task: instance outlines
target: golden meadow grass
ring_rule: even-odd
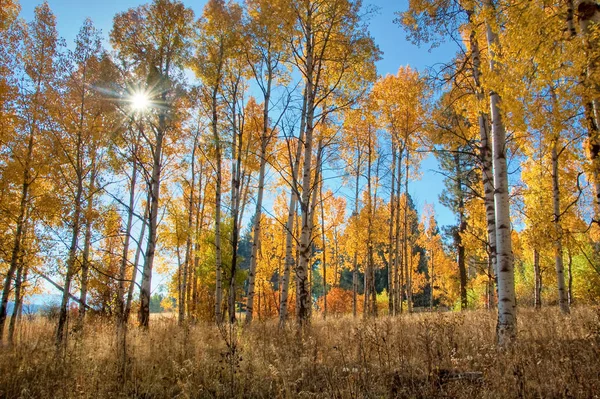
[[[129,358],[124,378],[120,378],[117,362],[114,325],[103,320],[90,320],[83,333],[70,333],[67,349],[58,356],[54,344],[54,323],[40,317],[22,322],[15,347],[1,349],[0,366],[0,397],[5,398],[223,398],[228,397],[251,398],[449,398],[565,398],[572,397],[591,398],[600,396],[600,307],[574,307],[571,316],[564,316],[554,307],[537,312],[529,309],[519,310],[518,341],[510,350],[499,351],[494,344],[495,314],[483,311],[402,315],[396,318],[387,317],[364,321],[345,317],[320,320],[316,314],[311,326],[300,338],[293,325],[281,330],[275,321],[256,322],[249,328],[237,327],[220,331],[215,325],[207,323],[178,327],[174,318],[154,318],[148,332],[131,326],[128,334]]]

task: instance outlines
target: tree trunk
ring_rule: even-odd
[[[239,237],[239,215],[241,196],[240,183],[241,185],[241,160],[243,140],[242,132],[237,126],[237,118],[235,110],[235,106],[237,99],[237,82],[233,97],[232,115],[233,135],[233,150],[234,166],[232,176],[232,189],[231,187],[232,196],[231,200],[232,204],[232,216],[233,224],[231,244],[232,246],[232,259],[230,272],[229,291],[229,304],[228,306],[230,323],[234,323],[236,319],[236,294],[235,275],[237,271],[237,253]]]
[[[394,306],[395,304],[394,314],[396,315],[403,312],[403,261],[402,248],[400,244],[402,231],[401,228],[401,193],[402,171],[402,155],[403,149],[399,147],[398,151],[397,176],[396,214],[395,229],[395,253],[394,264],[395,274],[394,281],[395,287],[394,291],[395,295]]]
[[[558,170],[559,163],[557,147],[559,138],[555,137],[552,146],[552,175],[553,197],[553,220],[555,237],[553,245],[554,249],[555,265],[557,276],[558,299],[560,308],[562,313],[566,314],[570,313],[567,290],[565,282],[563,256],[562,233],[562,229],[560,223],[560,194]]]
[[[409,160],[408,137],[406,137],[405,142],[406,155],[405,160],[405,196],[404,219],[404,248],[403,252],[404,254],[405,274],[407,309],[409,313],[412,313],[412,270],[409,270],[409,261],[412,257],[412,245],[409,252],[408,219],[408,199],[409,165]]]
[[[12,315],[9,323],[9,327],[8,342],[12,345],[14,341],[14,335],[17,322],[21,323],[22,312],[23,308],[24,289],[24,285],[27,280],[27,276],[29,270],[25,264],[22,264],[19,268],[16,279],[15,288],[15,302]]]
[[[68,312],[68,304],[70,292],[70,287],[75,270],[76,255],[78,247],[81,218],[83,187],[83,182],[79,174],[78,178],[76,194],[74,204],[73,222],[71,237],[71,241],[68,254],[67,267],[63,292],[60,308],[58,322],[56,332],[56,342],[57,346],[66,343],[65,329],[66,327]]]
[[[312,315],[312,301],[313,299],[312,290],[313,276],[312,278],[313,268],[313,262],[312,258],[314,254],[313,250],[315,246],[314,243],[314,228],[318,194],[317,190],[321,183],[321,173],[323,154],[324,149],[322,140],[319,140],[318,144],[316,162],[316,167],[314,179],[313,192],[310,202],[309,220],[310,254],[308,261],[308,269],[309,273],[308,284],[308,295],[309,301],[308,316],[309,320]]]
[[[456,175],[456,187],[458,200],[459,225],[455,235],[455,244],[457,252],[457,261],[459,273],[461,304],[461,310],[467,310],[468,305],[467,290],[467,275],[465,255],[465,249],[462,238],[466,231],[467,225],[466,219],[464,213],[464,195],[462,181],[462,173],[461,162],[459,154],[455,152],[454,156]]]
[[[86,226],[84,238],[84,247],[82,257],[81,276],[80,299],[79,314],[77,324],[77,329],[81,330],[84,324],[86,309],[88,285],[88,280],[92,230],[92,221],[93,201],[96,189],[95,186],[96,175],[95,166],[95,151],[93,151],[91,168],[90,173],[89,190],[87,202],[86,217]]]
[[[186,241],[185,256],[182,277],[182,285],[178,288],[182,291],[181,301],[178,308],[178,324],[183,325],[186,314],[186,303],[189,308],[189,304],[187,300],[189,296],[189,288],[188,280],[191,258],[192,241],[193,237],[192,232],[193,225],[194,207],[195,183],[196,172],[195,170],[196,154],[199,132],[195,135],[191,157],[191,177],[189,198],[187,206],[188,206],[188,215],[186,235]]]
[[[202,197],[202,200],[197,207],[196,216],[195,241],[194,246],[194,259],[192,277],[192,298],[188,306],[190,314],[194,321],[196,320],[196,306],[197,308],[199,294],[198,289],[198,278],[197,274],[200,260],[199,252],[201,243],[200,242],[202,228],[204,227],[204,217],[206,197]],[[203,183],[204,164],[200,161],[200,166],[198,188],[198,198],[200,202],[200,194],[203,190]]]
[[[574,300],[572,288],[573,279],[572,270],[572,265],[573,261],[572,254],[570,248],[567,248],[568,258],[568,305],[572,307]]]
[[[140,313],[139,322],[140,326],[147,329],[149,327],[150,307],[151,280],[156,247],[158,220],[158,215],[162,162],[162,149],[166,124],[166,114],[162,113],[159,117],[159,126],[156,132],[156,145],[153,154],[153,164],[150,185],[150,208],[148,224],[148,241],[146,250],[144,266],[142,272],[142,277],[140,293]],[[163,101],[166,101],[165,94],[163,94]]]
[[[357,307],[358,281],[358,259],[357,255],[358,251],[358,242],[355,242],[354,248],[353,263],[353,317],[356,318],[357,316]],[[360,174],[361,154],[360,150],[357,150],[357,157],[355,181],[355,196],[354,200],[355,206],[353,214],[354,218],[358,218],[359,202],[359,192]]]
[[[8,338],[8,342],[11,346],[14,341],[14,335],[17,319],[21,313],[23,298],[23,285],[27,278],[28,268],[24,260],[25,251],[24,250],[25,242],[27,238],[27,232],[29,223],[26,222],[23,228],[22,236],[23,238],[23,242],[21,246],[18,262],[18,267],[15,282],[14,305],[13,310],[9,324]],[[29,220],[30,214],[30,208],[27,208],[25,221]]]
[[[433,308],[434,298],[434,281],[435,283],[434,274],[434,252],[430,251],[430,263],[429,267],[430,287],[430,291],[429,306],[430,312]]]
[[[535,281],[534,294],[534,305],[537,310],[541,309],[542,305],[542,301],[541,297],[542,291],[542,278],[540,266],[539,251],[536,249],[534,249],[534,277]]]
[[[391,168],[392,174],[391,179],[390,208],[390,213],[388,255],[387,285],[388,295],[388,315],[394,315],[395,306],[394,301],[395,294],[394,293],[393,274],[394,256],[394,237],[395,209],[395,191],[396,169],[396,163],[397,153],[395,144],[392,142],[392,164]]]
[[[510,218],[506,146],[506,133],[500,110],[500,95],[491,89],[490,99],[492,130],[493,171],[495,192],[496,236],[497,256],[498,304],[497,341],[500,346],[505,346],[516,338],[516,304]],[[491,73],[498,73],[498,67],[494,51],[500,48],[500,44],[497,33],[493,31],[492,22],[486,20],[486,35],[488,46],[490,50],[490,67]],[[496,18],[496,12],[491,0],[485,0],[485,7],[490,11],[490,15]]]
[[[495,282],[497,273],[496,256],[496,227],[494,198],[493,167],[492,151],[490,143],[490,127],[489,114],[480,110],[478,117],[480,140],[479,158],[480,158],[482,177],[484,189],[484,203],[486,215],[486,223],[488,239],[490,269],[493,274],[490,279]],[[481,104],[485,98],[485,91],[481,83],[481,59],[479,45],[476,32],[473,28],[470,35],[471,51],[471,57],[473,65],[473,75],[475,86],[477,99]],[[472,12],[468,12],[469,23],[473,24],[472,19]],[[494,305],[493,298],[490,296],[489,304]]]
[[[280,325],[283,325],[287,319],[287,308],[289,285],[291,270],[295,269],[296,261],[293,252],[293,240],[294,222],[298,198],[298,177],[300,162],[302,154],[302,145],[304,138],[306,118],[307,98],[306,89],[303,96],[303,102],[299,135],[296,149],[295,158],[291,161],[293,162],[292,171],[292,183],[288,213],[288,218],[286,224],[286,253],[284,273],[281,290],[280,313]]]
[[[321,227],[322,251],[322,259],[323,281],[323,298],[324,302],[323,311],[323,319],[326,319],[327,313],[327,284],[326,251],[326,243],[325,222],[324,211],[323,188],[323,184],[325,180],[321,179],[320,188],[320,194],[321,216]]]
[[[132,172],[130,180],[130,185],[129,200],[127,212],[127,218],[122,255],[119,270],[119,276],[117,294],[116,330],[117,346],[117,356],[119,368],[119,374],[124,382],[125,380],[127,353],[127,345],[126,341],[127,331],[127,315],[125,303],[125,283],[128,260],[128,256],[135,204],[135,197],[137,178],[137,170],[138,164],[136,160],[139,146],[140,135],[137,133],[132,153]],[[136,264],[132,273],[131,287],[134,283]]]
[[[366,318],[370,316],[374,316],[374,310],[369,299],[372,293],[372,288],[375,284],[372,284],[373,270],[374,266],[373,261],[372,234],[373,226],[373,208],[372,185],[371,171],[372,167],[372,144],[370,132],[369,131],[367,161],[367,193],[368,197],[367,206],[368,218],[367,223],[367,240],[366,244],[367,248],[367,267],[365,268],[364,281],[365,292],[363,317]]]
[[[378,317],[377,295],[375,277],[374,249],[372,234],[372,230],[371,228],[368,234],[372,236],[369,239],[370,244],[369,249],[369,260],[371,276],[370,275],[370,280],[371,288],[370,286],[371,299],[372,313],[373,317]],[[371,227],[376,215],[377,210],[378,190],[378,186],[376,183],[374,190],[372,205],[371,210]],[[379,180],[379,173],[380,159],[378,159],[375,170],[375,177],[378,182]],[[371,140],[371,132],[369,132],[370,142]]]
[[[299,260],[296,272],[296,284],[297,304],[296,315],[297,325],[299,329],[307,325],[309,320],[311,306],[308,287],[307,275],[311,252],[311,218],[310,199],[314,192],[312,179],[313,157],[313,141],[316,92],[314,70],[314,36],[312,28],[312,10],[310,7],[307,11],[307,19],[304,29],[305,35],[304,39],[306,59],[305,81],[306,108],[305,135],[303,144],[304,159],[303,163],[302,188],[300,201],[301,223],[299,249]]]
[[[459,271],[460,289],[461,306],[461,310],[467,310],[468,305],[467,290],[467,275],[465,257],[465,248],[462,242],[461,234],[465,229],[462,227],[467,224],[462,220],[461,220],[457,231],[455,235],[455,243],[457,250],[457,262]],[[462,212],[461,214],[461,219],[463,219]]]
[[[22,291],[21,293],[22,285],[22,278],[24,266],[22,263],[18,268],[15,280],[14,304],[12,313],[9,324],[8,335],[8,344],[13,346],[14,340],[14,334],[16,323],[16,321],[22,299]]]
[[[592,179],[595,189],[595,214],[594,219],[596,223],[600,223],[600,122],[598,112],[599,105],[597,96],[598,90],[593,87],[593,83],[589,82],[590,76],[594,74],[594,65],[592,58],[597,50],[597,39],[592,38],[590,34],[590,27],[596,22],[600,21],[600,10],[595,0],[581,0],[578,5],[576,14],[578,17],[585,53],[588,63],[583,74],[583,87],[591,92],[583,97],[585,116],[588,123],[589,156],[592,167]],[[568,2],[569,10],[567,20],[567,25],[570,33],[573,37],[576,33],[573,21],[573,12],[572,1]]]
[[[218,116],[217,103],[218,85],[213,89],[212,98],[212,131],[216,154],[215,199],[215,250],[216,272],[215,305],[215,320],[219,325],[222,321],[222,259],[221,236],[221,195],[222,173],[222,159],[220,139],[218,129]]]
[[[68,316],[68,306],[70,291],[70,287],[75,271],[75,265],[78,248],[81,219],[84,185],[83,151],[82,147],[83,141],[83,130],[84,110],[85,100],[84,93],[82,93],[81,106],[79,122],[79,129],[77,137],[76,152],[74,163],[77,187],[73,205],[74,207],[71,243],[69,248],[66,273],[63,293],[62,297],[56,334],[56,343],[58,348],[62,344],[66,344],[65,330]]]
[[[131,279],[128,290],[126,304],[125,302],[124,321],[126,323],[128,322],[133,300],[133,294],[136,284],[135,282],[139,265],[139,259],[141,255],[142,251],[142,243],[144,240],[147,223],[147,221],[149,214],[150,204],[148,200],[147,202],[142,221],[142,225],[134,259]]]
[[[257,256],[261,245],[260,241],[262,210],[266,165],[267,138],[268,122],[268,96],[265,96],[265,103],[263,113],[263,133],[260,150],[260,163],[258,183],[257,198],[254,218],[252,250],[250,260],[249,280],[248,289],[248,296],[246,308],[246,324],[252,323],[254,303],[255,283]]]
[[[338,246],[339,242],[339,237],[337,229],[337,226],[334,226],[334,256],[335,260],[334,265],[334,276],[333,287],[337,287],[339,284],[340,273],[339,272],[339,266],[340,261],[339,248]]]
[[[263,122],[259,157],[260,157],[257,197],[254,220],[252,249],[250,261],[249,279],[248,296],[246,310],[246,323],[251,323],[253,315],[254,292],[257,256],[260,249],[260,237],[261,229],[262,207],[267,157],[267,149],[271,136],[269,124],[269,113],[271,90],[273,75],[273,70],[271,67],[269,52],[269,59],[266,85],[264,89],[263,112]]]
[[[27,154],[25,159],[18,215],[17,217],[15,234],[12,249],[10,263],[5,278],[0,305],[0,343],[2,343],[4,334],[4,329],[7,313],[8,300],[10,293],[14,274],[18,267],[19,259],[21,253],[22,239],[26,221],[25,217],[29,199],[29,191],[31,183],[31,165],[33,153],[34,141],[34,129],[32,124],[28,140]]]
[[[495,306],[494,293],[495,289],[495,275],[493,261],[491,254],[489,254],[487,264],[487,301],[486,306],[487,310],[492,310]],[[489,252],[489,241],[488,243],[487,249]]]

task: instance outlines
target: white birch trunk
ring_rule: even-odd
[[[294,222],[296,211],[298,196],[297,197],[298,177],[299,169],[303,146],[306,116],[307,99],[305,90],[303,98],[303,103],[301,117],[300,129],[295,156],[293,160],[291,182],[293,186],[290,191],[290,199],[288,211],[288,218],[286,224],[286,250],[285,263],[281,289],[280,310],[279,316],[280,325],[283,325],[287,319],[287,310],[289,286],[290,277],[292,269],[295,269],[296,261],[293,252],[293,236]]]
[[[493,89],[490,93],[490,103],[492,127],[493,170],[495,193],[494,197],[495,201],[497,258],[498,304],[497,339],[499,346],[505,346],[516,338],[516,303],[511,232],[510,207],[509,197],[506,149],[506,133],[500,110],[500,96]],[[486,35],[488,47],[490,51],[490,68],[492,73],[498,73],[498,67],[495,53],[500,47],[498,36],[493,30],[491,21],[486,21]],[[493,6],[491,0],[485,0],[485,6],[490,12],[492,16],[496,17],[496,11]]]
[[[479,152],[484,190],[484,202],[486,215],[486,219],[490,262],[492,266],[490,270],[493,274],[487,277],[495,282],[495,277],[497,273],[496,256],[496,229],[494,197],[493,172],[493,168],[492,151],[490,143],[490,134],[489,129],[490,125],[489,116],[486,112],[480,111],[478,117],[480,140],[480,152]],[[480,104],[484,99],[484,95],[485,91],[481,84],[481,59],[479,45],[477,39],[475,29],[470,34],[471,52],[471,56],[473,64],[473,74],[476,90],[476,96]],[[490,295],[489,304],[489,308],[495,303]]]
[[[156,138],[156,142],[153,154],[153,163],[149,190],[150,196],[150,202],[148,226],[148,241],[145,256],[144,266],[142,272],[142,278],[140,292],[140,306],[139,323],[142,328],[149,328],[150,310],[150,298],[152,273],[156,247],[158,220],[158,215],[162,161],[162,149],[166,124],[164,113],[159,116],[159,126],[155,133]],[[163,94],[163,101],[166,101],[166,95]]]

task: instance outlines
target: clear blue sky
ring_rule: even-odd
[[[378,12],[373,16],[370,22],[370,31],[383,53],[383,59],[377,63],[378,71],[382,76],[388,73],[396,73],[399,66],[408,65],[419,70],[447,61],[455,54],[456,50],[453,44],[443,46],[430,52],[427,46],[420,48],[405,40],[406,33],[398,26],[392,22],[395,17],[394,12],[406,9],[408,1],[402,0],[372,0],[363,2],[379,8]],[[90,17],[98,28],[102,30],[108,47],[108,34],[112,25],[112,20],[115,14],[144,3],[138,0],[47,0],[57,19],[58,29],[60,34],[67,42],[70,47],[82,23],[86,17]],[[454,216],[446,208],[439,204],[438,197],[443,188],[442,177],[433,171],[437,170],[437,163],[434,158],[430,156],[421,165],[422,179],[410,183],[409,190],[419,210],[425,201],[434,204],[439,225],[446,225],[454,222]],[[33,15],[33,10],[36,5],[40,4],[40,0],[21,0],[22,12],[22,17],[29,21]],[[201,0],[189,1],[183,0],[195,11],[197,16],[201,14],[205,1]]]

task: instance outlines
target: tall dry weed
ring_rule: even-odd
[[[179,327],[173,318],[154,318],[149,332],[133,327],[129,329],[126,374],[120,379],[114,327],[111,323],[96,321],[89,323],[83,331],[70,334],[65,352],[58,356],[55,350],[53,336],[54,324],[42,318],[26,321],[19,327],[18,342],[12,347],[0,348],[0,398],[230,398],[285,398],[300,397],[323,398],[525,398],[598,397],[600,390],[600,308],[574,307],[572,315],[564,316],[555,307],[539,311],[520,309],[518,342],[508,350],[499,351],[494,344],[495,314],[483,311],[456,313],[415,314],[356,321],[351,316],[331,317],[325,322],[316,317],[310,328],[299,335],[293,325],[280,329],[276,321],[255,322],[250,327],[226,325],[220,329],[210,323]]]

